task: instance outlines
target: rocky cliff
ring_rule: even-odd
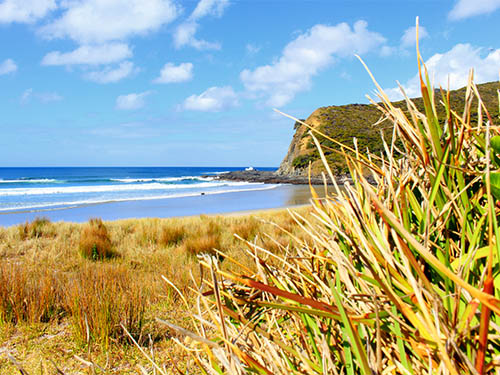
[[[381,138],[381,133],[389,143],[392,132],[392,124],[387,121],[378,122],[381,118],[381,113],[374,105],[360,104],[349,104],[351,105],[321,107],[314,111],[304,122],[326,135],[348,146],[353,146],[353,137],[357,138],[358,148],[363,151],[368,148],[372,153],[380,153],[384,147]],[[317,150],[306,127],[299,123],[295,123],[295,132],[287,153],[276,174],[283,176],[306,176],[309,163],[312,163],[312,175],[318,175],[324,169]],[[346,166],[342,156],[334,151],[340,148],[333,142],[316,134],[331,168],[338,175],[346,173]],[[497,81],[478,85],[478,89],[491,115],[495,118],[499,119],[498,92],[500,86]],[[465,88],[450,92],[451,104],[458,114],[462,112],[465,104]],[[413,100],[417,107],[422,111],[423,107],[422,99],[418,98]],[[404,111],[407,105],[404,101],[392,103]],[[437,108],[438,113],[444,118],[444,107],[438,103]],[[436,103],[441,96],[441,92],[436,92]],[[473,103],[471,108],[477,108],[477,103]]]

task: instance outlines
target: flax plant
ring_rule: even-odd
[[[498,220],[500,212],[500,131],[498,113],[488,113],[470,74],[467,86],[464,108],[451,108],[449,91],[433,89],[426,69],[418,53],[423,112],[407,96],[405,110],[394,107],[378,83],[378,100],[371,101],[393,125],[393,136],[383,155],[373,155],[346,145],[340,147],[350,169],[352,181],[339,188],[316,138],[323,135],[302,121],[294,119],[309,127],[324,163],[328,178],[335,186],[335,195],[320,200],[311,186],[314,214],[312,220],[291,213],[308,235],[301,238],[291,236],[292,246],[276,254],[247,241],[248,253],[254,260],[256,273],[242,266],[241,273],[223,271],[214,257],[203,256],[201,263],[205,270],[204,286],[195,287],[198,296],[197,311],[192,315],[198,331],[190,332],[163,321],[186,338],[181,343],[205,374],[486,374],[500,371],[499,291],[500,281],[498,260],[500,252]],[[438,115],[438,103],[444,107],[444,116]],[[227,257],[224,261],[239,264],[238,260]]]

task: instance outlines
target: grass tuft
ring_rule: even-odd
[[[55,233],[54,228],[52,224],[48,218],[41,217],[37,217],[31,223],[27,222],[18,226],[19,239],[23,240],[36,238],[47,237],[53,237]]]
[[[95,218],[89,220],[88,226],[83,227],[80,238],[79,249],[83,257],[93,260],[100,260],[114,257],[116,254],[113,250],[113,246],[107,228],[101,219]]]
[[[133,275],[128,268],[119,265],[105,264],[85,266],[72,278],[65,296],[66,308],[71,315],[76,334],[82,343],[97,342],[108,348],[111,340],[126,341],[126,337],[120,325],[124,326],[134,337],[140,341],[145,320],[145,311],[147,304],[148,289],[136,282]]]
[[[215,254],[214,249],[219,249],[221,243],[220,236],[216,234],[206,234],[204,235],[191,236],[187,238],[182,242],[182,246],[185,252],[193,256],[196,256],[202,254]]]
[[[179,244],[185,237],[187,232],[185,227],[181,225],[168,223],[168,224],[162,227],[159,237],[159,243],[165,246],[170,246]]]

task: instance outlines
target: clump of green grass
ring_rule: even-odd
[[[89,222],[87,226],[83,227],[80,238],[79,249],[83,257],[93,260],[100,260],[110,258],[117,254],[113,251],[113,247],[108,230],[102,220],[97,218],[89,219]]]
[[[52,224],[48,218],[41,217],[37,217],[31,222],[27,222],[18,226],[18,231],[20,239],[23,240],[35,238],[48,237],[53,237],[54,233],[54,229]]]
[[[405,111],[394,106],[378,85],[380,103],[373,102],[385,119],[393,124],[394,136],[390,143],[384,143],[383,154],[363,154],[354,146],[343,144],[341,152],[354,182],[339,189],[315,134],[311,134],[327,172],[336,188],[336,195],[320,201],[312,188],[314,213],[312,219],[294,213],[294,219],[305,228],[307,236],[290,236],[291,246],[276,254],[251,243],[248,253],[255,262],[256,273],[246,268],[245,274],[223,271],[212,257],[205,256],[201,264],[208,271],[204,289],[200,292],[196,315],[192,316],[197,332],[188,333],[167,322],[162,322],[195,340],[188,349],[205,373],[320,374],[376,374],[386,373],[409,374],[492,374],[497,368],[500,354],[498,316],[500,312],[499,274],[500,244],[500,119],[489,114],[470,75],[465,93],[464,108],[456,108],[451,105],[449,91],[435,92],[418,53],[423,110],[419,110],[407,97]],[[445,110],[437,113],[437,102],[441,103]],[[240,260],[228,257],[228,261],[238,264]],[[366,176],[367,169],[371,175],[370,184]],[[473,106],[478,116],[471,116]]]

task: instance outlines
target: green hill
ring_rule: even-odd
[[[386,120],[374,125],[382,119],[382,114],[373,104],[350,104],[348,105],[321,107],[316,110],[304,121],[319,131],[340,142],[349,146],[353,146],[353,138],[357,138],[359,149],[363,151],[368,148],[372,153],[380,153],[384,147],[381,141],[381,130],[386,140],[390,140],[392,133],[392,124]],[[313,174],[319,174],[323,170],[319,154],[308,132],[307,127],[297,122],[295,126],[295,132],[287,154],[280,166],[277,174],[286,175],[306,175],[308,166],[311,161]],[[496,124],[500,124],[499,117],[499,93],[500,85],[497,81],[477,85],[480,95]],[[339,146],[323,137],[317,135],[327,159],[335,174],[342,174],[346,172],[346,167],[343,157],[332,150],[338,150]],[[465,87],[457,90],[450,91],[450,99],[454,110],[458,113],[462,113],[465,103]],[[419,110],[423,111],[423,102],[421,98],[414,98],[413,101]],[[400,101],[393,104],[405,111],[407,102]],[[477,117],[477,101],[473,101],[472,106],[472,115]],[[444,111],[444,107],[440,104],[436,109],[441,115]],[[442,95],[436,91],[436,97]]]

